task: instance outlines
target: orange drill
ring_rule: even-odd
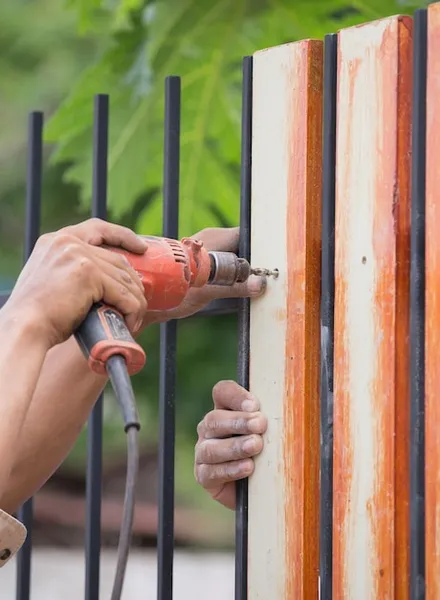
[[[125,255],[142,280],[149,311],[165,311],[177,308],[182,302],[191,287],[200,288],[207,284],[224,285],[232,285],[237,282],[245,282],[252,273],[276,276],[276,272],[263,269],[252,269],[247,261],[229,252],[208,252],[201,242],[188,238],[179,241],[160,237],[146,236],[148,247],[144,255],[135,255],[122,249],[108,248],[114,252],[121,253]],[[146,360],[145,352],[134,340],[127,328],[124,319],[116,310],[101,303],[94,306],[75,334],[92,370],[100,374],[106,374],[106,364],[109,358],[115,355],[120,355],[124,357],[129,375],[133,375],[142,369]]]

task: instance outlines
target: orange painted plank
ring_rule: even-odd
[[[319,514],[319,401],[321,196],[322,138],[323,44],[319,41],[303,41],[267,49],[255,54],[253,72],[252,223],[252,263],[279,269],[279,279],[268,281],[268,290],[264,297],[253,302],[251,308],[250,389],[259,399],[269,422],[263,453],[257,458],[255,473],[250,479],[249,504],[249,600],[312,600],[318,598]]]
[[[425,465],[426,580],[426,600],[437,600],[440,596],[440,438],[440,405],[439,401],[440,387],[440,169],[440,118],[439,109],[440,87],[440,4],[432,4],[428,10],[428,55],[427,78],[427,121],[426,160],[426,259],[425,354]]]
[[[409,277],[410,179],[410,136],[412,53],[412,20],[406,17],[394,17],[340,31],[339,36],[338,61],[338,100],[336,192],[334,414],[334,488],[333,565],[334,599],[408,599],[409,549]]]

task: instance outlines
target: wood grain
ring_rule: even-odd
[[[432,4],[428,10],[428,54],[427,77],[427,128],[426,151],[426,236],[425,325],[425,470],[426,582],[426,600],[437,600],[440,596],[440,410],[440,228],[440,118],[439,109],[440,87],[440,4]]]
[[[321,41],[302,41],[261,51],[254,55],[252,173],[252,263],[280,270],[278,279],[268,281],[268,290],[264,297],[252,302],[250,340],[250,389],[259,399],[269,422],[263,453],[257,459],[255,472],[249,483],[249,600],[312,600],[318,598],[319,514],[319,421],[320,277],[321,211],[323,47]]]
[[[335,281],[334,478],[334,587],[333,596],[337,600],[408,599],[409,549],[409,356],[408,352],[409,314],[410,134],[412,40],[412,20],[405,17],[395,17],[340,31],[339,36],[338,61],[338,112],[337,135]]]

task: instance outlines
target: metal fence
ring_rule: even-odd
[[[413,46],[412,182],[411,295],[410,343],[411,347],[410,506],[410,598],[424,598],[425,572],[424,335],[425,185],[427,31],[427,14],[425,9],[415,12]],[[320,541],[320,590],[322,599],[332,599],[333,461],[333,378],[334,306],[336,123],[337,71],[337,34],[325,37],[324,55],[322,245],[321,286],[321,324],[329,337],[321,340]],[[158,600],[171,600],[173,595],[174,507],[174,455],[177,323],[173,321],[161,325],[160,346],[160,432],[159,453]],[[99,597],[101,477],[102,465],[102,398],[99,398],[90,419],[88,433],[86,542],[85,549],[86,571],[85,599],[95,600]],[[180,81],[178,77],[168,77],[165,86],[165,125],[163,203],[163,235],[178,238],[180,101]],[[252,58],[246,57],[243,63],[242,137],[240,223],[240,255],[250,260],[250,226],[252,103]],[[25,259],[29,255],[38,236],[40,220],[43,118],[41,112],[30,115]],[[109,108],[107,95],[100,95],[95,98],[93,191],[92,215],[106,219],[107,155]],[[247,600],[247,549],[248,487],[245,479],[237,485],[235,582],[235,600]],[[247,387],[249,366],[249,300],[215,302],[199,314],[223,314],[237,311],[239,320],[238,382]],[[16,600],[31,599],[30,574],[32,547],[32,499],[18,513],[30,534],[18,558]]]
[[[175,415],[177,322],[171,321],[160,325],[159,450],[159,476],[157,553],[158,557],[157,596],[159,600],[171,600],[173,596]],[[86,482],[85,567],[85,600],[98,600],[100,592],[102,444],[103,438],[103,395],[97,401],[88,423],[88,448]],[[171,76],[165,82],[163,202],[163,236],[178,238],[181,81],[179,77]],[[43,142],[43,113],[33,112],[29,115],[25,238],[24,260],[28,259],[40,234]],[[107,219],[107,168],[109,113],[109,95],[98,94],[94,100],[93,158],[93,184],[91,216]],[[243,126],[240,214],[240,255],[249,259],[250,247],[250,170],[252,58],[246,57],[243,62]],[[238,313],[239,327],[238,381],[245,386],[248,380],[249,300],[215,300],[195,317]],[[31,498],[18,510],[17,517],[27,527],[28,535],[26,541],[17,558],[16,600],[30,600],[32,596],[31,575],[33,502]],[[246,598],[247,528],[247,484],[243,481],[238,487],[236,581],[236,599]],[[1,295],[0,307],[6,302],[8,295]]]

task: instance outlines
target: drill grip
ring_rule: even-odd
[[[95,303],[85,319],[75,332],[75,337],[92,370],[99,374],[107,374],[106,363],[111,356],[120,355],[124,357],[129,375],[133,375],[142,369],[146,361],[146,356],[143,350],[135,341],[131,335],[121,314],[116,310],[101,303]]]

